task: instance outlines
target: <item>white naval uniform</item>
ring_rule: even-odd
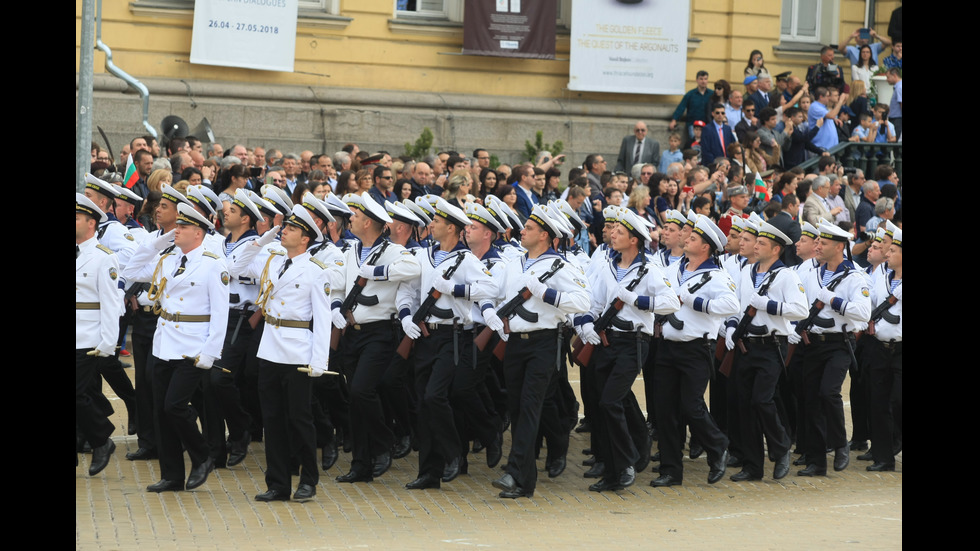
[[[442,294],[434,306],[441,309],[452,311],[452,317],[443,319],[430,313],[425,322],[443,325],[452,325],[454,317],[461,326],[471,326],[473,322],[471,303],[476,302],[482,306],[486,305],[493,306],[493,300],[498,296],[499,290],[498,282],[494,280],[484,264],[465,247],[461,246],[446,254],[439,264],[435,263],[434,253],[437,249],[429,248],[419,261],[421,272],[418,296],[408,296],[412,291],[411,286],[402,286],[399,291],[397,301],[400,312],[404,313],[415,300],[424,301],[423,291],[426,295],[437,278],[442,278],[444,272],[456,262],[458,255],[464,255],[463,261],[449,279],[455,284],[452,296]]]
[[[220,358],[226,332],[229,306],[228,275],[223,258],[216,254],[205,250],[203,244],[186,254],[187,260],[183,274],[175,275],[185,254],[179,248],[175,248],[163,258],[159,275],[167,280],[158,301],[162,310],[153,341],[153,356],[163,360],[172,360],[203,355]],[[131,260],[132,265],[132,282],[150,282],[158,262],[158,252],[151,247],[141,247]],[[211,320],[204,322],[166,321],[164,312],[170,315],[209,315]]]
[[[117,254],[117,260],[120,270],[125,269],[137,248],[138,244],[137,240],[127,227],[119,222],[114,216],[105,222],[99,225],[97,232],[98,241],[102,244],[110,249]]]
[[[677,319],[684,323],[683,329],[679,330],[667,323],[663,324],[663,335],[665,340],[685,342],[706,336],[710,337],[716,334],[721,323],[728,317],[739,312],[739,303],[735,293],[736,285],[728,273],[709,260],[697,268],[683,284],[680,276],[689,264],[686,259],[668,266],[665,275],[679,295],[682,290],[686,290],[700,282],[706,273],[711,273],[708,282],[695,293],[696,299],[691,303],[684,303],[675,315]]]
[[[833,279],[842,277],[844,267],[851,265],[845,280],[836,287],[834,293],[838,298],[826,305],[817,316],[818,320],[830,320],[834,323],[829,327],[821,327],[819,321],[812,324],[809,329],[810,334],[841,333],[845,324],[847,331],[852,332],[866,329],[871,314],[870,283],[864,271],[845,260],[838,267]],[[816,299],[816,294],[823,286],[821,280],[827,265],[823,265],[807,273],[807,278],[803,280],[803,284],[809,295],[811,288]]]
[[[370,323],[389,319],[396,309],[398,293],[404,288],[408,288],[420,276],[420,265],[414,254],[400,245],[389,242],[384,252],[374,264],[376,267],[372,277],[368,279],[361,293],[362,297],[374,296],[379,300],[375,305],[358,304],[351,313],[358,324]],[[359,243],[345,251],[345,289],[352,289],[358,277],[361,265],[360,256],[362,247]],[[375,243],[368,258],[376,251],[376,247],[384,246],[381,238]]]
[[[677,296],[672,289],[672,285],[661,270],[651,262],[647,262],[646,267],[648,271],[632,291],[639,296],[634,304],[625,304],[615,317],[630,324],[633,328],[649,335],[654,335],[654,314],[665,315],[679,311],[680,305]],[[641,263],[634,260],[620,281],[616,281],[618,256],[607,262],[605,268],[597,272],[591,291],[592,299],[588,318],[582,321],[596,321],[610,305],[616,301],[619,290],[627,287],[636,277]],[[618,331],[610,326],[607,330]]]
[[[562,265],[558,272],[544,283],[549,288],[543,298],[533,296],[524,303],[524,309],[538,314],[538,322],[530,322],[517,316],[512,317],[509,321],[510,332],[525,332],[543,329],[554,329],[564,322],[567,315],[575,315],[585,313],[591,305],[591,299],[588,282],[584,272],[560,256],[552,248],[532,262],[525,256],[520,258],[520,262],[508,262],[504,273],[503,294],[505,303],[517,294],[531,277],[536,279],[551,269],[557,259]]]
[[[762,281],[762,285],[771,277],[774,270],[778,270],[773,281],[770,285],[766,296],[770,299],[766,310],[758,310],[751,323],[754,326],[767,328],[766,335],[786,336],[795,329],[791,322],[803,320],[807,315],[809,308],[804,287],[795,271],[786,267],[777,261],[766,274]],[[752,295],[758,294],[758,287],[755,283],[757,264],[745,266],[740,273],[741,281],[737,288],[743,312],[748,306]],[[737,325],[741,316],[741,312],[730,318],[729,326]],[[756,335],[746,334],[746,336],[762,336]]]
[[[80,349],[95,348],[105,355],[113,356],[118,337],[119,325],[119,317],[123,312],[121,296],[117,283],[119,275],[118,257],[110,248],[99,243],[95,236],[78,245],[79,254],[76,258],[76,350]],[[84,302],[86,306],[78,308]]]

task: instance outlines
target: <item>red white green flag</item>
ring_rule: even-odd
[[[754,191],[755,196],[760,200],[769,201],[771,200],[771,195],[769,189],[766,184],[761,177],[760,173],[756,172],[755,174]]]
[[[139,178],[133,159],[132,154],[130,154],[127,159],[127,165],[124,178],[124,184],[127,189],[132,189]]]

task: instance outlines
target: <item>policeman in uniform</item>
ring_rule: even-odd
[[[505,475],[493,482],[494,487],[500,489],[502,498],[532,497],[536,486],[537,471],[534,454],[534,441],[538,432],[543,404],[551,377],[557,373],[560,354],[560,325],[567,315],[583,314],[590,307],[590,298],[585,274],[560,257],[552,247],[553,240],[562,234],[560,227],[540,205],[535,205],[522,232],[522,246],[528,251],[521,261],[508,264],[504,284],[504,297],[515,297],[524,289],[531,295],[510,320],[504,367],[512,432],[512,444]],[[495,322],[485,311],[488,326]],[[540,279],[550,274],[544,283]]]
[[[97,359],[112,357],[118,337],[119,316],[122,311],[121,297],[117,286],[118,264],[115,254],[107,247],[99,243],[96,234],[97,225],[107,219],[105,213],[83,194],[76,193],[76,425],[94,450],[88,473],[93,477],[107,466],[115,445],[110,436],[114,428],[105,412],[95,405],[90,394],[93,382],[99,378]]]
[[[192,207],[182,203],[178,207],[177,227],[173,234],[175,249],[162,256],[157,254],[168,246],[169,234],[153,240],[153,248],[140,248],[130,261],[135,267],[133,281],[153,281],[149,298],[159,303],[160,315],[153,341],[154,362],[152,377],[155,419],[158,435],[161,481],[146,487],[151,492],[178,491],[185,489],[183,450],[188,452],[193,467],[185,485],[188,490],[203,485],[214,466],[207,441],[197,426],[198,414],[188,402],[220,355],[226,332],[229,303],[228,283],[230,278],[222,258],[204,248],[203,244],[208,230],[214,230],[213,224]]]
[[[594,449],[598,461],[604,462],[607,467],[605,477],[588,488],[592,491],[618,490],[632,485],[636,479],[634,465],[640,461],[641,454],[649,455],[649,449],[637,449],[627,425],[626,404],[635,400],[630,389],[645,362],[654,327],[654,314],[667,315],[679,310],[679,301],[661,270],[648,261],[643,251],[650,241],[650,230],[634,212],[622,209],[616,212],[617,227],[610,231],[610,245],[616,253],[597,276],[592,288],[592,302],[589,313],[583,316],[581,332],[586,342],[597,346],[594,367],[601,423],[592,432],[598,445]],[[604,330],[606,342],[595,332],[594,322],[615,304],[622,307],[614,314],[609,327]]]
[[[821,267],[810,272],[803,286],[815,288],[817,299],[823,306],[816,315],[808,331],[810,343],[807,347],[803,367],[806,420],[806,467],[797,474],[801,476],[825,476],[827,472],[826,449],[835,449],[834,470],[844,470],[849,465],[849,453],[841,394],[841,387],[848,371],[854,361],[852,332],[865,330],[871,311],[870,291],[867,276],[850,261],[850,234],[835,225],[822,222],[815,252]]]
[[[420,272],[419,263],[411,252],[383,237],[385,225],[391,222],[390,216],[371,197],[348,194],[343,199],[351,210],[350,231],[361,241],[345,251],[345,289],[349,297],[357,297],[351,309],[344,312],[342,301],[334,301],[335,321],[339,315],[346,317],[343,351],[344,364],[351,391],[351,428],[353,439],[353,455],[350,472],[336,478],[341,483],[369,482],[390,468],[393,435],[386,423],[377,389],[395,353],[396,337],[393,321],[397,310],[396,297],[401,286],[410,284],[418,279]],[[360,277],[365,282],[357,294],[351,295]]]
[[[708,453],[709,472],[708,483],[715,483],[724,476],[728,459],[728,439],[720,430],[706,407],[703,397],[712,368],[713,338],[724,319],[736,313],[739,307],[733,280],[718,264],[715,256],[723,252],[728,238],[706,217],[700,217],[686,239],[684,248],[685,258],[669,267],[665,273],[681,302],[681,309],[663,324],[663,341],[659,344],[655,367],[656,409],[659,428],[660,476],[650,484],[655,487],[680,485],[683,479],[681,419],[689,424],[693,438],[697,438]]]
[[[300,466],[300,482],[292,499],[303,501],[313,498],[319,475],[316,459],[316,436],[311,405],[312,393],[312,377],[319,377],[328,371],[331,322],[330,303],[341,298],[343,274],[339,268],[323,263],[311,255],[309,243],[321,240],[323,236],[308,210],[297,204],[284,225],[280,242],[281,250],[272,250],[263,267],[252,261],[245,275],[260,278],[259,306],[263,308],[265,325],[259,347],[259,390],[263,416],[268,467],[266,474],[267,491],[256,496],[257,501],[282,501],[290,499],[292,462],[294,457]],[[260,239],[247,249],[246,254],[254,254],[261,249],[264,240]]]
[[[727,350],[734,350],[738,343],[746,349],[744,354],[734,351],[737,365],[734,382],[739,412],[741,447],[743,466],[741,471],[730,478],[737,482],[761,479],[763,466],[763,434],[768,444],[769,455],[776,462],[773,478],[779,480],[789,473],[791,442],[779,418],[774,397],[779,377],[782,371],[786,337],[793,329],[790,322],[803,319],[807,313],[806,295],[799,277],[779,260],[785,248],[794,244],[785,233],[765,221],[758,229],[753,256],[756,262],[742,269],[738,289],[741,305],[747,310],[743,317],[733,316],[727,322],[725,339]],[[734,341],[733,336],[740,321],[748,325],[740,343]],[[745,319],[749,306],[757,311],[753,318]]]
[[[149,460],[158,458],[156,432],[153,409],[152,377],[153,359],[153,337],[158,324],[159,310],[155,300],[150,299],[147,292],[150,286],[149,282],[135,282],[127,291],[127,306],[134,311],[132,319],[132,350],[134,365],[135,388],[137,399],[137,450],[126,454],[127,460]],[[155,222],[159,229],[150,234],[141,242],[135,255],[148,258],[170,254],[173,249],[173,231],[176,227],[178,204],[186,202],[186,197],[169,185],[163,184],[161,191],[161,199],[154,213]],[[142,266],[131,266],[122,270],[123,278],[133,282],[133,276]]]
[[[438,244],[428,249],[424,258],[420,260],[421,270],[420,289],[428,289],[426,298],[405,296],[411,288],[403,288],[398,300],[403,328],[407,337],[416,341],[415,387],[419,402],[419,420],[417,430],[419,449],[419,473],[417,479],[405,485],[409,489],[440,488],[440,481],[451,482],[460,472],[461,445],[450,400],[450,392],[458,371],[465,370],[473,374],[472,334],[463,331],[466,326],[472,327],[471,306],[474,301],[491,308],[498,293],[497,285],[483,265],[467,248],[460,238],[463,228],[472,224],[464,212],[440,198],[434,206],[436,215],[430,227],[432,237]],[[417,323],[408,313],[414,298],[423,303],[436,296],[424,319]],[[495,430],[491,427],[490,434],[495,435]]]

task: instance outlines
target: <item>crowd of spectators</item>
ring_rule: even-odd
[[[815,222],[821,217],[851,226],[858,240],[885,219],[901,221],[901,199],[898,178],[887,154],[881,153],[873,179],[867,181],[862,170],[849,169],[827,152],[842,141],[884,143],[900,141],[902,112],[901,41],[882,38],[873,31],[857,30],[838,49],[826,46],[803,80],[788,72],[771,76],[761,51],[751,51],[740,86],[719,78],[710,89],[708,72],[697,72],[697,86],[684,96],[668,124],[670,132],[664,145],[648,135],[647,124],[640,120],[623,140],[613,171],[602,154],[590,154],[565,172],[565,156],[541,151],[533,163],[491,165],[493,155],[479,147],[468,156],[457,151],[443,151],[419,158],[364,151],[350,142],[334,153],[284,153],[280,149],[204,143],[193,136],[169,139],[164,148],[151,136],[137,137],[124,147],[117,160],[93,143],[91,172],[103,178],[122,182],[130,161],[136,172],[130,187],[145,200],[131,216],[149,230],[154,229],[154,212],[164,182],[180,190],[199,183],[211,188],[227,206],[238,188],[257,189],[268,183],[282,188],[296,202],[308,191],[321,198],[328,194],[367,193],[380,202],[415,198],[424,194],[441,195],[457,207],[495,195],[525,219],[535,204],[560,198],[568,201],[588,225],[575,242],[590,251],[602,242],[602,209],[609,204],[626,206],[650,222],[654,248],[659,243],[659,229],[668,210],[697,211],[724,223],[721,218],[755,212],[766,218],[786,210],[797,220]],[[869,78],[880,70],[894,89],[890,105],[876,101]],[[838,51],[851,61],[851,83],[844,82],[843,69],[833,62]],[[814,173],[806,174],[798,166],[811,157],[820,157]]]

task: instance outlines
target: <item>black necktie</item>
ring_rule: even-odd
[[[279,278],[281,278],[285,272],[290,266],[292,262],[292,260],[291,259],[287,259],[279,273]]]
[[[180,275],[185,272],[185,267],[187,260],[187,259],[186,255],[185,255],[181,257],[181,261],[180,265],[176,271],[174,275],[175,277]]]
[[[76,260],[80,254],[80,250],[77,244],[76,247]]]

